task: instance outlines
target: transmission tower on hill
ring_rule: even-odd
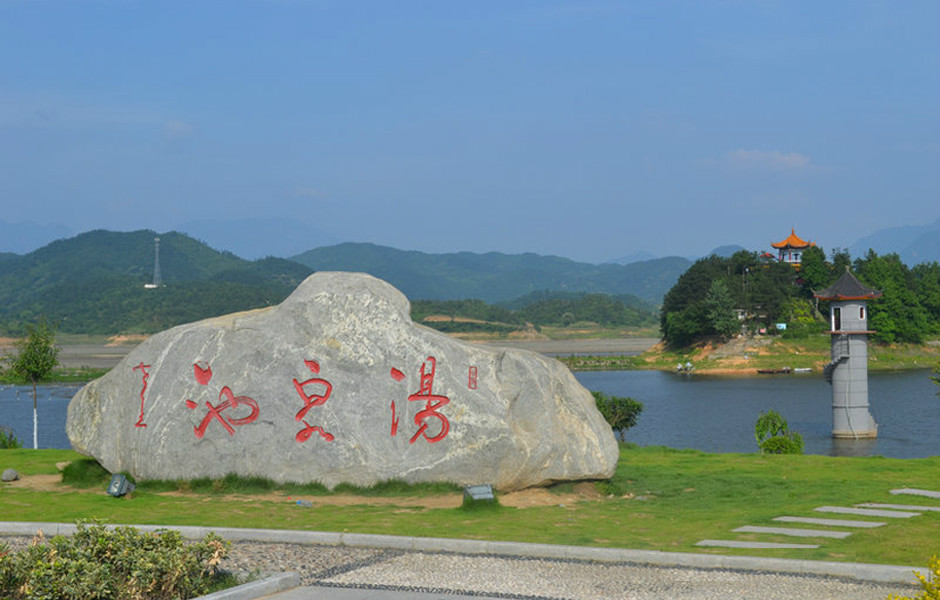
[[[145,284],[145,288],[152,289],[160,287],[162,284],[162,278],[159,259],[159,246],[160,238],[156,237],[154,240],[154,264],[153,279],[152,283]]]

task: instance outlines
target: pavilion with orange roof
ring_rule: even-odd
[[[815,246],[815,242],[809,242],[801,239],[795,233],[795,228],[791,228],[791,233],[788,237],[781,241],[776,243],[771,243],[772,247],[778,250],[778,260],[789,264],[799,269],[801,263],[802,253],[811,246]]]

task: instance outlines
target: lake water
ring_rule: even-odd
[[[575,373],[585,387],[618,396],[631,396],[646,406],[636,426],[627,432],[626,441],[644,445],[663,445],[678,448],[693,448],[711,452],[757,452],[753,426],[762,411],[774,409],[787,419],[790,428],[803,436],[808,454],[902,457],[914,458],[940,455],[940,389],[929,380],[930,371],[870,374],[869,384],[871,411],[879,426],[879,437],[874,440],[835,440],[831,438],[831,389],[820,374],[749,377],[683,376],[657,371],[612,371]],[[41,386],[39,390],[38,438],[40,448],[69,448],[65,425],[68,402],[80,386]],[[32,407],[31,388],[27,386],[1,386],[0,391],[0,424],[13,428],[24,447],[32,447]]]
[[[940,455],[940,389],[931,381],[927,370],[869,374],[869,409],[879,426],[879,438],[872,440],[835,440],[831,438],[831,388],[819,373],[804,375],[772,375],[753,377],[686,376],[656,371],[616,371],[575,373],[585,387],[617,396],[629,396],[645,404],[636,427],[627,431],[625,440],[642,445],[662,445],[678,448],[693,448],[711,452],[757,452],[753,426],[762,411],[774,409],[786,419],[790,428],[803,435],[806,453],[842,456],[864,456],[879,455],[898,458],[915,458]]]
[[[47,385],[37,387],[37,434],[39,448],[70,448],[71,446],[65,432],[68,403],[82,386]],[[2,385],[0,389],[0,425],[12,428],[24,448],[32,448],[33,432],[33,403],[31,386],[16,386]]]

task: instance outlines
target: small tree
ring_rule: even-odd
[[[628,397],[609,396],[600,391],[591,391],[599,411],[615,432],[619,432],[621,439],[623,439],[624,432],[635,425],[639,415],[644,407],[642,403]]]
[[[31,383],[33,400],[33,449],[38,448],[37,384],[50,376],[53,370],[58,364],[58,358],[59,349],[55,345],[55,327],[49,325],[44,317],[36,324],[27,325],[27,336],[15,343],[16,354],[5,358],[10,364],[10,370],[14,377]]]
[[[734,310],[734,302],[730,294],[727,284],[722,280],[716,279],[712,283],[705,298],[705,304],[709,326],[723,339],[728,339],[740,330],[740,324]]]
[[[796,432],[789,431],[787,422],[781,415],[773,410],[762,412],[755,425],[755,437],[762,453],[777,454],[802,454],[804,447],[802,436]]]

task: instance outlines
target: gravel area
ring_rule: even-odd
[[[738,571],[641,566],[637,565],[401,551],[324,546],[239,542],[234,544],[227,565],[229,569],[270,571],[291,570],[301,574],[303,586],[324,585],[357,588],[388,589],[453,594],[482,595],[511,598],[590,600],[601,599],[687,599],[824,600],[882,600],[892,593],[912,595],[919,587],[880,584],[821,577]]]
[[[880,584],[833,578],[758,572],[664,567],[629,564],[469,555],[281,543],[233,542],[224,567],[233,571],[262,572],[294,571],[300,573],[302,585],[426,592],[448,596],[455,594],[540,600],[658,600],[662,599],[713,600],[729,598],[763,600],[883,600],[891,593],[913,596],[920,588],[914,585]],[[28,537],[4,537],[0,540],[14,550],[30,543]]]

